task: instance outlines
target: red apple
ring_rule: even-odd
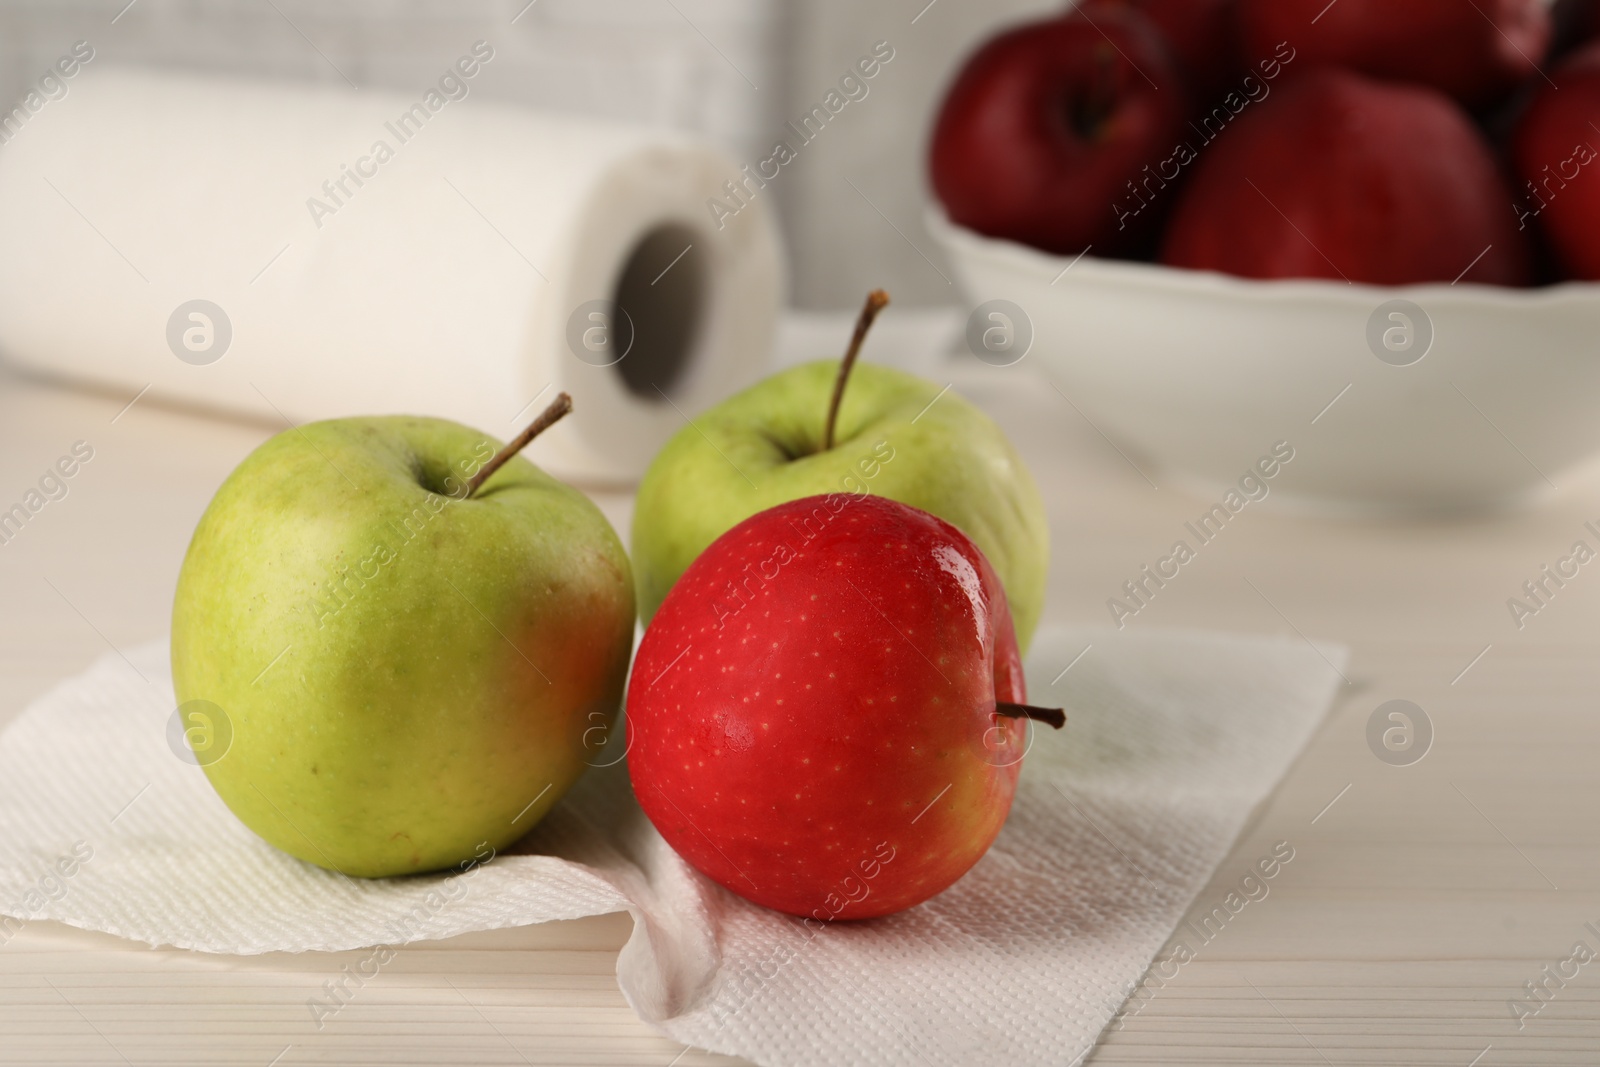
[[[1600,33],[1600,0],[1556,0],[1551,7],[1553,34],[1548,58],[1558,59]]]
[[[1097,12],[1093,22],[1076,15],[1023,25],[992,39],[968,60],[948,92],[933,131],[930,162],[933,188],[953,222],[994,237],[1010,239],[1056,253],[1077,253],[1092,246],[1098,255],[1133,252],[1155,230],[1157,211],[1118,215],[1116,205],[1137,173],[1169,155],[1190,108],[1186,90],[1158,33],[1137,11]]]
[[[1170,265],[1261,278],[1324,278],[1383,285],[1462,281],[1508,285],[1527,284],[1530,254],[1525,235],[1518,232],[1511,190],[1482,135],[1455,103],[1433,89],[1377,81],[1332,67],[1305,74],[1246,112],[1204,149],[1168,227],[1160,259]]]
[[[1247,60],[1271,55],[1280,42],[1286,42],[1298,53],[1290,69],[1297,73],[1324,65],[1341,65],[1383,77],[1433,86],[1474,107],[1496,99],[1536,72],[1551,37],[1551,19],[1545,0],[1335,0],[1239,0],[1238,20]]]
[[[729,530],[700,555],[670,591],[640,644],[627,700],[628,765],[638,802],[663,836],[686,860],[720,885],[761,905],[823,921],[879,916],[908,908],[946,889],[984,855],[1007,818],[1025,748],[1026,713],[1048,720],[1061,714],[1026,708],[1022,669],[1004,592],[989,563],[964,533],[930,514],[878,496],[838,493],[792,501],[756,515]]]
[[[1160,33],[1187,77],[1195,102],[1203,106],[1222,95],[1244,73],[1236,22],[1236,0],[1086,0],[1077,9],[1097,22],[1101,11],[1107,9],[1133,9],[1144,15]]]
[[[1535,96],[1513,132],[1511,147],[1512,164],[1525,185],[1525,200],[1520,221],[1526,227],[1536,220],[1556,258],[1570,276],[1587,280],[1600,279],[1600,163],[1596,163],[1600,136],[1600,43],[1595,41],[1569,56],[1551,75],[1555,86],[1547,86]]]

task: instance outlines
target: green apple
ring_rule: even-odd
[[[505,450],[507,461],[470,489],[467,480],[501,462],[498,443],[467,427],[427,417],[328,420],[283,432],[256,449],[226,480],[199,522],[179,577],[172,624],[172,670],[180,709],[197,700],[217,705],[233,733],[221,758],[199,760],[229,809],[267,842],[306,861],[350,875],[377,877],[446,868],[513,842],[537,822],[600,754],[597,745],[619,706],[633,638],[633,595],[628,559],[607,520],[586,497]]]
[[[1025,651],[1042,611],[1049,547],[1043,504],[1029,472],[996,423],[954,392],[901,371],[864,364],[854,368],[844,391],[832,448],[823,448],[831,397],[841,376],[838,360],[799,365],[769,378],[700,415],[674,437],[655,458],[638,491],[631,542],[641,617],[646,624],[689,564],[719,536],[750,516],[789,500],[833,492],[870,492],[928,511],[966,532],[989,560],[1006,591],[1020,645]]]

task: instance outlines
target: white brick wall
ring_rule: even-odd
[[[481,37],[495,46],[498,58],[480,88],[488,95],[589,113],[639,118],[701,131],[733,146],[765,138],[765,110],[782,93],[777,77],[778,0],[538,0],[529,7],[526,0],[257,0],[138,0],[112,24],[125,0],[0,0],[0,93],[11,98],[78,38],[90,39],[102,59],[295,78],[408,91],[433,80],[443,66]],[[767,84],[765,93],[754,91],[744,78]]]
[[[744,162],[766,158],[786,121],[808,109],[875,40],[890,40],[897,54],[866,100],[845,110],[774,188],[791,248],[794,300],[805,307],[854,307],[868,288],[884,284],[901,304],[951,302],[956,296],[917,249],[949,273],[922,227],[925,136],[939,93],[959,58],[995,24],[1061,5],[1051,0],[874,0],[535,0],[345,0],[137,0],[124,11],[127,0],[0,0],[0,99],[13,100],[77,39],[88,39],[97,50],[97,61],[153,64],[411,91],[436,79],[441,69],[480,37],[494,44],[497,60],[473,86],[486,97],[655,122],[707,134]],[[882,220],[877,207],[917,245],[913,248]],[[846,177],[871,199],[871,206],[845,183]]]

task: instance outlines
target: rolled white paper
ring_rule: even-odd
[[[454,418],[503,439],[511,436],[562,389],[574,394],[576,411],[537,444],[535,460],[566,478],[615,483],[638,477],[658,447],[691,414],[754,380],[766,367],[783,286],[781,256],[766,200],[748,183],[748,207],[716,228],[705,206],[739,170],[715,150],[676,134],[513,109],[473,98],[471,77],[455,76],[407,97],[94,67],[28,119],[0,150],[0,353],[19,365],[120,389],[293,422],[357,414],[418,413]],[[482,68],[469,52],[458,69]]]

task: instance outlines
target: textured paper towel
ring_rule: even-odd
[[[619,985],[641,1019],[683,1042],[775,1065],[1074,1064],[1087,1052],[1236,838],[1249,815],[1285,772],[1328,708],[1343,654],[1285,640],[1172,634],[1046,631],[1039,633],[1029,664],[1030,697],[1069,708],[1068,729],[1036,734],[1009,822],[991,852],[952,889],[910,912],[861,924],[808,925],[746,903],[689,869],[660,839],[634,804],[622,764],[590,772],[542,825],[511,851],[465,874],[356,882],[303,863],[260,842],[225,810],[198,768],[178,760],[165,738],[173,703],[163,644],[108,658],[40,699],[0,737],[0,914],[56,920],[155,944],[231,953],[347,949],[624,910],[637,922],[618,964]],[[93,858],[51,870],[76,847]]]

